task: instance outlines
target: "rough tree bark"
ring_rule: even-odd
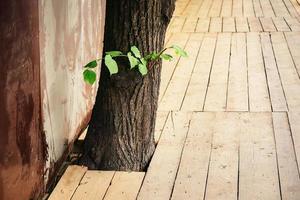
[[[121,72],[110,77],[106,67],[102,66],[99,88],[88,131],[84,144],[84,152],[80,162],[86,165],[91,169],[122,170],[129,170],[140,171],[146,168],[151,158],[155,148],[154,135],[154,130],[160,81],[161,62],[150,69],[147,75],[143,77],[136,71],[128,71],[128,61],[120,60],[118,62],[121,67]],[[131,45],[136,45],[144,54],[153,51],[158,51],[163,49],[165,33],[175,6],[175,0],[108,0],[107,4],[106,23],[104,41],[104,51],[119,50],[127,52]]]

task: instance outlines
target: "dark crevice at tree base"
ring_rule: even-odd
[[[115,77],[122,80],[116,80],[115,84],[112,84],[112,79],[106,67],[102,65],[102,69],[96,101],[86,137],[84,143],[83,155],[80,160],[81,164],[85,165],[92,169],[136,171],[142,171],[147,168],[155,150],[154,132],[160,82],[161,62],[140,79],[133,72],[132,77],[123,78],[123,76]],[[139,48],[142,54],[161,50],[164,46],[164,39],[167,26],[175,7],[175,0],[141,0],[137,1],[119,0],[107,0],[107,6],[106,21],[104,41],[104,52],[115,50],[119,50],[123,52],[128,52],[130,46],[135,45]]]

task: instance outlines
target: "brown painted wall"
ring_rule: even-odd
[[[82,74],[83,70],[82,66],[94,58],[101,57],[105,12],[105,0],[0,0],[0,118],[0,200],[20,200],[35,199],[43,194],[47,188],[45,187],[54,175],[72,143],[78,135],[87,125],[94,102],[97,90],[97,84],[90,86],[83,82]]]
[[[0,51],[1,55],[0,68],[0,163],[0,200],[16,200],[33,198],[38,196],[43,191],[43,174],[45,159],[43,153],[45,149],[44,138],[41,130],[40,103],[39,54],[38,25],[38,0],[8,0],[0,2]]]

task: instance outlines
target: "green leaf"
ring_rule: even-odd
[[[131,50],[135,57],[140,58],[141,58],[141,54],[139,50],[136,46],[132,46],[131,49]]]
[[[161,54],[160,57],[161,58],[165,60],[170,61],[173,59],[173,58],[174,57],[169,54]]]
[[[139,71],[143,76],[147,74],[148,72],[147,65],[146,65],[142,63],[141,62],[138,66]]]
[[[106,55],[104,59],[105,63],[105,64],[107,67],[110,73],[110,75],[118,73],[118,66],[116,62],[112,57],[111,55]]]
[[[153,52],[151,53],[146,56],[145,55],[145,60],[149,61],[147,60],[149,60],[153,61],[158,59],[158,54],[155,52]]]
[[[181,56],[184,57],[188,57],[188,55],[186,51],[185,51],[180,47],[176,45],[174,45],[170,47],[174,49],[176,54]]]
[[[94,71],[87,69],[83,72],[83,75],[85,82],[89,83],[91,86],[96,80],[96,73]]]
[[[105,53],[107,54],[105,55],[110,55],[112,57],[116,57],[124,54],[120,51],[110,51]]]
[[[97,67],[97,62],[98,61],[94,60],[88,63],[88,64],[83,67],[85,68],[93,68]]]
[[[130,64],[130,69],[132,69],[138,65],[139,64],[139,60],[133,56],[131,52],[128,52],[127,56],[129,60]]]

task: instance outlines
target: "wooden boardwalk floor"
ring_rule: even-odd
[[[256,200],[300,200],[300,28],[300,0],[177,0],[174,16],[170,24],[166,38],[166,45],[176,44],[184,47],[190,58],[178,58],[163,64],[157,121],[155,136],[158,144],[147,172],[125,172],[91,171],[79,166],[70,166],[49,198],[62,200],[73,199],[148,200],[192,200],[196,199],[215,200],[247,199]]]

